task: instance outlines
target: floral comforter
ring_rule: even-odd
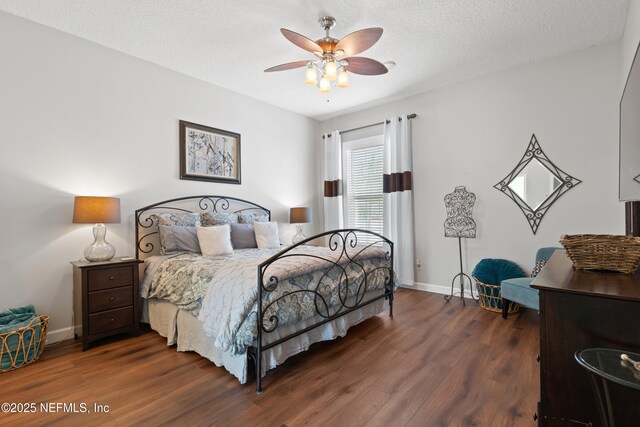
[[[233,255],[218,257],[206,257],[191,253],[149,258],[141,290],[143,297],[158,298],[168,301],[198,317],[202,321],[205,332],[215,339],[215,345],[222,350],[240,354],[255,343],[257,334],[257,265],[277,253],[279,249],[245,249],[235,251]],[[311,317],[318,313],[322,315],[333,314],[340,301],[377,289],[382,290],[388,274],[389,261],[381,250],[356,248],[348,252],[352,255],[359,253],[354,263],[339,254],[324,247],[304,246],[289,252],[292,256],[281,258],[265,270],[265,281],[272,277],[277,278],[277,285],[272,292],[266,292],[263,301],[263,309],[268,308],[265,318],[265,326],[270,327],[269,320],[274,315],[279,325],[289,325]]]

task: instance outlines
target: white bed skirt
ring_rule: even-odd
[[[235,355],[230,351],[222,351],[214,345],[214,339],[206,335],[199,320],[190,313],[180,309],[168,302],[152,298],[145,301],[148,313],[143,314],[143,319],[148,318],[149,325],[162,336],[167,338],[167,345],[177,344],[177,351],[193,351],[210,360],[218,366],[224,368],[239,379],[242,384],[247,383],[248,363],[246,354]],[[263,352],[262,376],[269,370],[284,362],[287,358],[306,350],[314,343],[330,340],[345,336],[349,328],[384,311],[384,300],[381,299],[368,305],[289,340]],[[269,334],[264,334],[264,342],[272,342],[284,336],[318,322],[320,318],[317,316],[293,325],[284,326]]]

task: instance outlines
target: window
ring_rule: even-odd
[[[343,143],[343,175],[345,184],[344,193],[345,223],[348,228],[354,228],[365,229],[379,234],[383,234],[383,139],[381,134],[377,136],[348,141]],[[359,243],[371,243],[377,240],[372,235],[358,235]]]

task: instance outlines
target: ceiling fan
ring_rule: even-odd
[[[348,72],[363,75],[378,75],[388,73],[388,68],[382,63],[370,58],[354,56],[372,47],[382,36],[383,29],[378,27],[368,28],[353,32],[341,39],[332,38],[328,32],[335,26],[336,21],[333,17],[327,16],[319,19],[319,23],[326,32],[324,37],[314,41],[293,31],[281,28],[281,33],[290,41],[297,46],[314,54],[318,59],[295,61],[279,65],[266,69],[265,72],[282,71],[307,66],[305,84],[317,86],[322,93],[329,93],[332,86],[343,87],[348,87]]]

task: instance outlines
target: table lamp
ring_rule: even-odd
[[[292,241],[293,244],[296,244],[307,238],[302,232],[303,230],[302,223],[308,223],[312,222],[312,212],[311,208],[307,207],[291,207],[290,210],[290,224],[296,224],[297,233],[293,236]]]
[[[112,197],[76,196],[74,202],[73,223],[94,223],[93,232],[94,238],[94,242],[84,250],[84,256],[87,260],[92,262],[99,261],[106,261],[112,259],[115,254],[115,248],[105,240],[106,230],[104,223],[120,223],[121,219],[120,214],[120,199]]]

